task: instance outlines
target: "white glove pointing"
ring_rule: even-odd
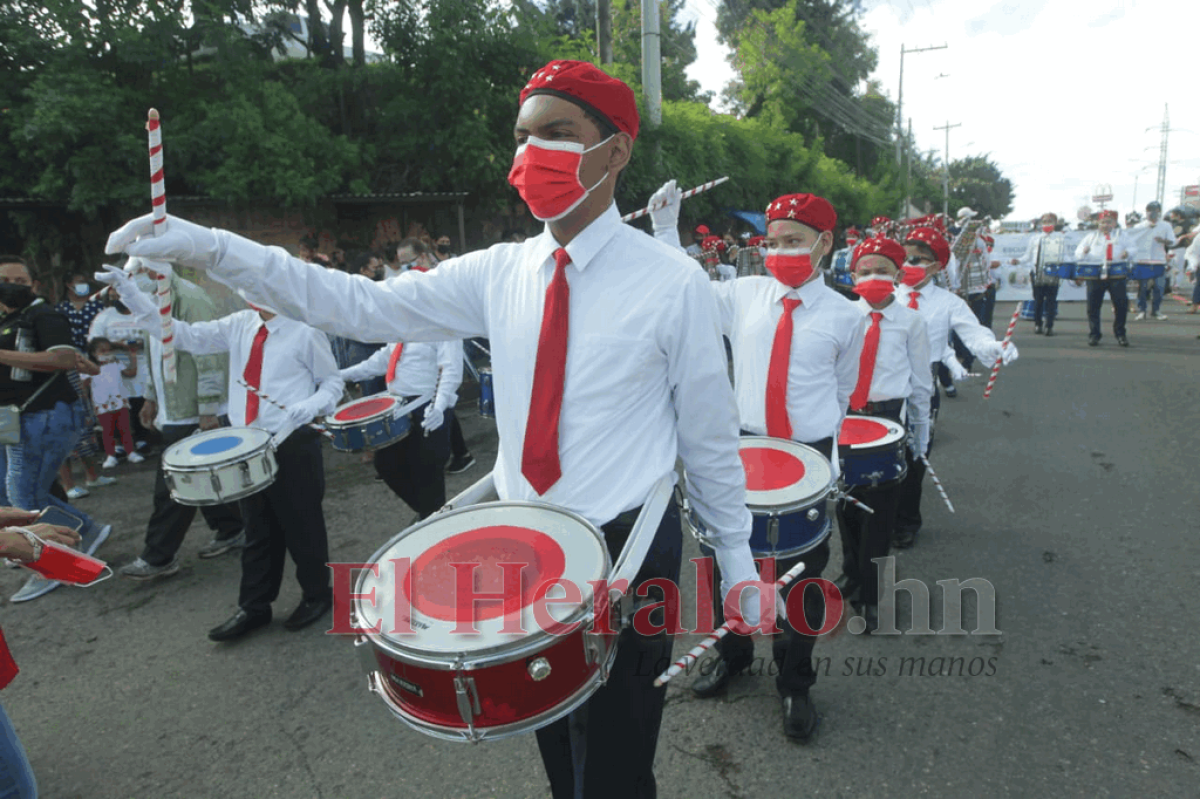
[[[122,252],[148,259],[172,262],[184,266],[205,269],[215,264],[220,254],[219,242],[214,230],[168,215],[159,232],[155,235],[152,213],[132,220],[110,235],[106,245],[106,254],[116,254]]]
[[[150,334],[161,338],[161,326],[159,322],[159,310],[156,300],[140,290],[131,276],[120,268],[104,264],[103,271],[94,273],[95,280],[108,285],[116,290],[122,302]]]
[[[681,201],[681,191],[677,188],[676,181],[672,179],[664,184],[650,197],[649,206],[652,210],[650,214],[655,232],[677,228]],[[658,208],[659,204],[665,207]]]

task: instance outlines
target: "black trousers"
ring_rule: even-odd
[[[773,636],[772,647],[773,662],[777,670],[776,687],[781,696],[806,694],[817,679],[817,674],[812,665],[812,653],[817,637],[798,632],[788,619],[778,622],[782,632]],[[777,559],[775,569],[776,579],[802,560],[806,565],[801,577],[781,592],[786,602],[795,586],[807,579],[820,578],[830,559],[829,543],[828,538],[815,548],[794,558]],[[721,639],[714,648],[725,661],[731,673],[742,671],[754,662],[754,645],[752,637],[730,633]],[[803,597],[803,612],[809,629],[816,630],[822,627],[825,614],[825,595],[818,585],[807,585]],[[722,575],[714,560],[714,580],[713,593],[715,621],[718,626],[724,623],[724,611],[720,588]],[[807,444],[820,452],[827,458],[831,458],[833,450],[832,437]],[[707,556],[713,553],[708,547],[701,547]]]
[[[1126,336],[1126,322],[1129,304],[1128,299],[1126,278],[1094,280],[1087,281],[1087,307],[1090,336],[1101,338],[1100,318],[1105,292],[1109,294],[1114,307],[1113,331],[1115,336]]]
[[[408,435],[400,441],[377,451],[374,460],[376,472],[393,492],[425,519],[446,504],[445,468],[450,452],[449,415],[445,417],[441,427],[426,434],[420,425],[431,403],[427,403],[411,413],[412,426]]]
[[[1046,329],[1052,329],[1057,313],[1057,298],[1059,290],[1059,284],[1052,285],[1036,285],[1032,286],[1033,294],[1035,324],[1040,324],[1044,321]]]
[[[868,513],[850,502],[840,501],[837,507],[839,528],[843,551],[842,572],[852,581],[860,584],[859,599],[866,605],[878,605],[878,579],[873,559],[887,557],[895,527],[902,482],[902,478],[878,487],[857,487],[849,491],[851,496],[871,508],[875,513]],[[900,423],[900,414],[878,414],[896,422]]]
[[[156,476],[152,512],[148,525],[145,543],[141,558],[153,566],[165,566],[175,558],[198,509],[219,540],[237,536],[243,529],[242,517],[236,504],[228,504],[199,507],[182,505],[171,499],[160,458],[160,464]],[[197,430],[199,425],[164,425],[162,432],[164,450]]]
[[[446,421],[444,426],[448,428],[450,452],[455,459],[459,459],[467,457],[470,453],[467,445],[454,409],[451,408],[446,411]],[[442,467],[446,466],[444,461]]]
[[[319,434],[309,429],[295,431],[276,451],[277,478],[268,488],[240,501],[246,528],[246,543],[242,553],[242,574],[238,605],[251,615],[269,612],[280,591],[287,553],[291,554],[304,599],[329,599],[331,594],[329,573],[327,532],[322,508],[325,480]]]
[[[920,509],[922,495],[923,481],[926,471],[925,465],[910,448],[906,453],[907,473],[900,486],[897,505],[895,526],[898,530],[916,532],[920,529],[923,521]],[[940,394],[935,380],[933,394],[931,398],[929,447],[925,453],[926,457],[932,449],[937,418],[940,408]]]
[[[666,632],[645,637],[628,628],[619,634],[617,655],[608,680],[582,707],[560,720],[537,731],[536,737],[554,799],[653,799],[658,795],[653,767],[667,687],[655,688],[652,681],[670,665],[673,640]],[[653,578],[664,578],[678,585],[682,552],[682,537],[679,510],[672,501],[665,512],[650,549],[634,581],[635,586]],[[606,543],[614,563],[628,537],[634,518],[632,511],[603,526]],[[661,601],[662,595],[656,587],[650,591],[650,601]]]

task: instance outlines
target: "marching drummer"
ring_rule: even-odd
[[[1127,292],[1126,278],[1123,274],[1119,277],[1102,277],[1087,281],[1087,309],[1089,325],[1088,346],[1096,346],[1101,342],[1100,314],[1105,292],[1111,297],[1114,310],[1113,332],[1117,342],[1122,347],[1130,346],[1126,335],[1126,321],[1129,303]],[[1106,265],[1115,261],[1127,261],[1135,249],[1124,232],[1117,228],[1117,212],[1110,209],[1099,212],[1099,229],[1091,232],[1080,241],[1076,248],[1076,261],[1093,263],[1102,262]],[[1076,285],[1080,285],[1083,281],[1076,279]]]
[[[908,259],[902,273],[902,285],[897,288],[897,298],[901,304],[919,312],[926,322],[934,373],[940,361],[953,368],[958,365],[947,342],[951,331],[956,332],[965,346],[983,362],[990,364],[1001,358],[1006,365],[1017,359],[1018,353],[1014,344],[1001,345],[991,330],[981,324],[963,299],[935,284],[935,279],[951,260],[949,242],[940,231],[931,227],[919,227],[907,233],[904,244]],[[924,449],[916,452],[901,488],[893,546],[897,548],[911,547],[922,524],[920,504],[925,465],[919,458],[929,452],[939,407],[939,397],[935,387],[931,400],[929,442]],[[964,369],[956,377],[966,377]]]
[[[1025,252],[1022,256],[1011,260],[1011,265],[1022,265],[1029,268],[1033,293],[1035,333],[1052,336],[1054,323],[1057,313],[1057,297],[1060,285],[1060,278],[1048,271],[1045,255],[1052,239],[1064,240],[1063,234],[1056,231],[1058,220],[1056,213],[1046,212],[1040,219],[1041,230],[1029,238]],[[1066,245],[1060,245],[1064,252]]]
[[[419,521],[428,517],[446,504],[445,466],[450,456],[449,426],[445,422],[446,411],[454,407],[462,379],[463,347],[462,341],[392,343],[361,363],[340,371],[343,381],[354,382],[381,375],[386,376],[388,393],[401,397],[431,395],[432,399],[412,411],[413,425],[421,427],[421,434],[414,431],[399,441],[377,451],[373,460],[376,472],[393,492],[417,512]]]
[[[863,336],[862,317],[853,303],[826,286],[817,265],[832,250],[836,213],[829,201],[811,194],[791,194],[778,198],[767,207],[766,267],[772,277],[751,277],[712,286],[719,308],[722,331],[732,342],[735,388],[743,433],[790,439],[814,448],[833,463],[836,438],[857,379]],[[787,620],[773,642],[773,659],[779,670],[775,684],[783,700],[784,734],[803,743],[811,740],[820,720],[808,692],[817,679],[810,660],[816,637],[799,631]],[[715,646],[719,656],[714,663],[705,664],[691,690],[705,699],[724,691],[732,677],[749,668],[755,656],[752,638],[729,634]],[[814,584],[805,588],[803,607],[809,631],[821,629],[824,612],[824,593]],[[804,580],[820,577],[829,559],[828,539],[799,558],[805,562]],[[784,558],[776,564],[776,573],[782,574],[796,562]]]
[[[488,336],[492,344],[497,429],[500,441],[494,479],[500,500],[538,500],[571,510],[601,529],[614,559],[628,537],[639,508],[682,458],[694,507],[710,531],[730,602],[740,597],[739,631],[774,624],[773,587],[760,584],[748,543],[751,526],[737,441],[737,408],[729,382],[710,282],[690,258],[621,223],[613,198],[617,178],[629,162],[640,124],[635,95],[627,85],[583,61],[554,61],[537,71],[521,93],[515,129],[516,152],[509,180],[545,228],[539,236],[451,258],[429,273],[406,273],[382,284],[302,263],[282,250],[168,216],[162,233],[152,237],[152,216],[136,219],[110,237],[108,249],[169,259],[205,270],[289,315],[341,336],[410,342]],[[571,797],[647,797],[655,794],[653,765],[666,690],[652,686],[659,668],[669,666],[672,641],[668,634],[623,630],[608,681],[580,710],[537,731],[539,746],[555,799]],[[633,586],[654,578],[678,582],[682,552],[680,517],[672,504],[663,516]]]
[[[854,292],[863,299],[856,304],[862,315],[865,334],[857,381],[849,406],[851,413],[888,418],[912,429],[913,446],[909,448],[908,469],[914,466],[913,452],[924,453],[928,447],[930,405],[933,387],[927,325],[919,313],[897,302],[893,291],[907,255],[903,246],[893,240],[878,237],[866,240],[856,248],[851,267],[855,277]],[[841,503],[839,524],[843,550],[842,577],[836,583],[844,599],[862,607],[868,633],[878,628],[878,583],[874,559],[886,557],[895,528],[901,482],[895,480],[875,487],[851,488],[850,495],[875,511],[869,514],[850,501]]]
[[[252,427],[287,436],[274,450],[278,476],[267,488],[240,500],[246,533],[237,613],[208,633],[210,641],[231,641],[271,622],[271,605],[280,591],[287,553],[291,553],[304,598],[283,625],[290,631],[300,630],[324,617],[331,609],[327,535],[322,506],[325,484],[319,433],[302,425],[332,410],[342,395],[344,387],[327,337],[318,330],[279,315],[263,304],[208,322],[174,322],[175,347],[193,354],[230,353],[229,418],[234,427]],[[157,304],[122,270],[109,267],[96,278],[115,286],[125,304],[152,335],[161,336]],[[269,401],[246,389],[237,378],[269,397]]]

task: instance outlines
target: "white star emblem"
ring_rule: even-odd
[[[554,76],[550,75],[545,78],[545,82],[548,83],[552,81]]]
[[[561,69],[562,67],[561,63],[560,65],[555,65],[551,68],[554,69],[556,71]]]
[[[794,219],[796,213],[795,209],[791,209],[790,211],[789,209],[788,217]]]
[[[797,201],[795,197],[790,200],[790,205],[793,206],[797,205]]]

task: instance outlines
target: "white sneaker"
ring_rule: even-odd
[[[87,482],[87,486],[90,488],[101,487],[112,485],[118,482],[116,478],[100,475],[96,480]]]
[[[77,486],[70,489],[66,492],[67,497],[72,500],[77,500],[89,496],[90,492],[86,489],[80,486]]]
[[[116,467],[119,463],[117,457],[113,455],[109,455],[102,463],[101,468],[106,469],[111,469]]]
[[[1135,321],[1143,321],[1146,317],[1146,313],[1143,311],[1138,313],[1135,317]]]
[[[145,458],[136,452],[131,452],[127,457],[127,462],[135,464],[144,462]]]
[[[1168,320],[1168,316],[1160,312],[1154,315],[1155,319],[1163,321]]]

